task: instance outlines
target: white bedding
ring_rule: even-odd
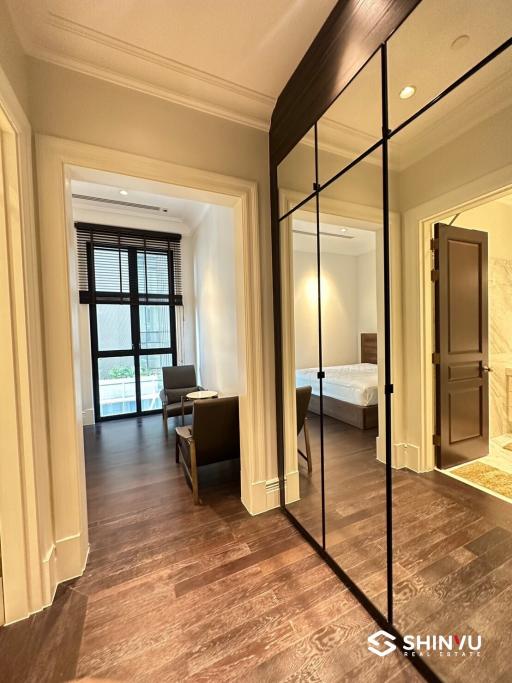
[[[362,406],[376,405],[378,401],[378,368],[376,364],[361,363],[348,365],[324,367],[325,377],[323,384],[323,395],[338,399],[347,402]],[[311,386],[313,394],[319,395],[320,391],[317,375],[318,368],[308,368],[296,370],[296,381],[297,387],[306,386]]]

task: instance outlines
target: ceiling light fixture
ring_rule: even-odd
[[[400,91],[399,95],[400,99],[404,99],[403,100],[411,98],[416,92],[416,87],[412,85],[407,85]]]
[[[128,191],[127,191],[123,189],[124,190],[120,190],[119,193],[124,196],[127,196],[128,195]]]
[[[347,229],[345,228],[341,228],[341,232],[347,232]]]

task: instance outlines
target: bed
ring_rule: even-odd
[[[368,429],[377,426],[378,420],[377,333],[361,333],[361,363],[349,365],[324,367],[325,377],[323,381],[323,406],[324,414],[361,429]],[[296,371],[296,386],[312,386],[312,393],[309,411],[320,414],[319,380],[317,376],[318,368],[305,368]]]

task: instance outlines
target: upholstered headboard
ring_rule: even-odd
[[[377,333],[361,333],[361,363],[368,363],[377,364]]]

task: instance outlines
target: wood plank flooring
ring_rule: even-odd
[[[393,538],[394,608],[395,624],[402,633],[423,634],[478,633],[484,638],[481,657],[464,658],[429,656],[428,664],[441,678],[448,681],[465,681],[475,677],[479,681],[512,681],[512,665],[505,653],[512,645],[512,505],[436,471],[421,475],[401,469],[393,472]],[[376,460],[374,430],[361,431],[327,417],[324,421],[326,548],[340,565],[384,613],[386,608],[386,558],[385,473],[383,465]],[[295,516],[317,538],[321,537],[320,439],[318,417],[310,415],[310,430],[313,453],[313,475],[309,477],[304,463],[300,464],[301,500],[289,506]]]
[[[0,629],[0,681],[21,683],[65,681],[86,677],[124,681],[247,681],[275,683],[281,681],[356,681],[373,682],[422,680],[404,657],[395,654],[382,659],[367,651],[367,636],[378,628],[375,623],[278,510],[251,518],[240,502],[238,463],[226,463],[201,471],[202,506],[194,506],[180,467],[174,463],[174,436],[165,439],[159,415],[105,423],[85,430],[86,461],[91,552],[84,576],[59,587],[54,605],[20,623]],[[367,533],[366,514],[358,513],[355,496],[345,527],[355,529],[351,538],[361,538]],[[411,550],[406,557],[408,566],[419,572],[425,569]],[[345,553],[343,525],[336,530],[340,551]],[[352,439],[365,441],[358,433]],[[375,575],[366,567],[369,578]]]

